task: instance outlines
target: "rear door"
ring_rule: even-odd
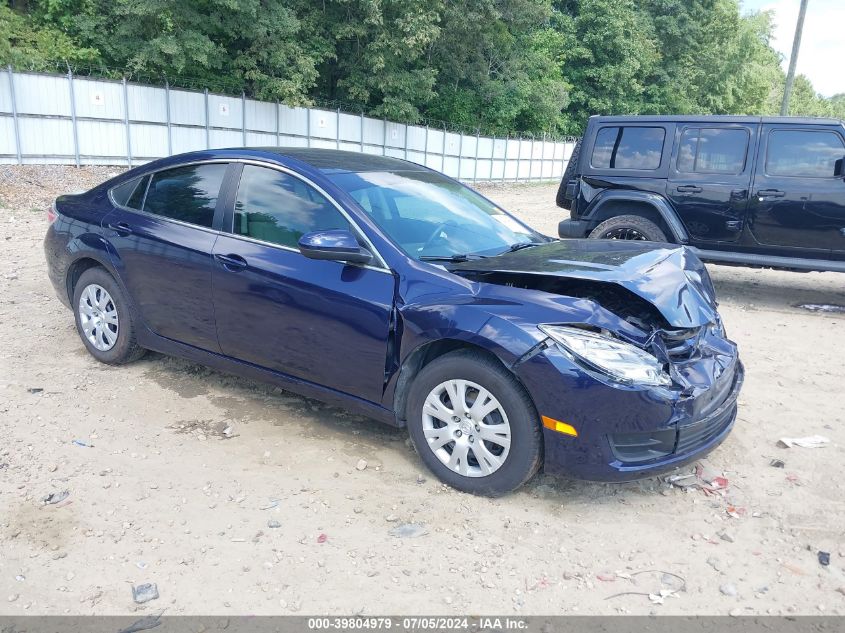
[[[834,175],[836,162],[845,156],[845,141],[841,129],[834,127],[779,124],[764,124],[760,146],[757,171],[753,187],[753,197],[751,203],[752,233],[758,243],[782,249],[785,255],[802,255],[812,257],[828,257],[833,252],[845,253],[845,180]]]
[[[145,325],[157,335],[207,350],[219,352],[211,297],[212,251],[222,219],[222,206],[218,209],[219,192],[228,167],[226,163],[201,163],[167,169],[139,179],[132,192],[114,189],[111,195],[116,208],[103,219],[104,233],[114,248],[113,262]]]
[[[680,126],[677,132],[676,150],[670,169],[667,193],[693,242],[710,245],[720,242],[735,242],[741,235],[746,216],[753,165],[753,157],[760,125],[740,124],[711,125],[693,123]]]

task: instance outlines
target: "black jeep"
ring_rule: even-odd
[[[557,195],[557,205],[570,211],[570,218],[559,223],[559,236],[610,239],[637,239],[691,245],[705,261],[806,270],[829,270],[845,272],[845,124],[840,120],[781,117],[687,116],[596,116],[591,119],[568,164]]]

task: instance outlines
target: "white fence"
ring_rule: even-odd
[[[537,180],[560,179],[575,142],[538,139],[485,137],[454,132],[440,128],[402,124],[335,110],[286,106],[282,104],[201,92],[74,76],[15,72],[9,67],[0,72],[0,163],[35,164],[94,164],[135,165],[164,156],[193,150],[242,146],[303,146],[357,151],[407,159],[463,180]]]

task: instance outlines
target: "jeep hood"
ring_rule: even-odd
[[[715,294],[708,274],[699,258],[686,248],[645,242],[603,240],[573,239],[553,242],[497,256],[447,265],[451,272],[476,281],[543,290],[571,296],[593,298],[610,310],[615,310],[599,298],[603,286],[616,286],[624,289],[652,305],[670,326],[677,328],[694,328],[718,321]],[[618,293],[613,303],[620,304]]]

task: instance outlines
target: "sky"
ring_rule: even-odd
[[[845,93],[845,74],[843,67],[845,60],[845,0],[809,0],[797,66],[797,73],[807,75],[816,91],[827,97],[840,93]],[[773,47],[783,55],[783,68],[787,69],[801,0],[741,0],[745,12],[761,10],[773,10],[775,26]]]

